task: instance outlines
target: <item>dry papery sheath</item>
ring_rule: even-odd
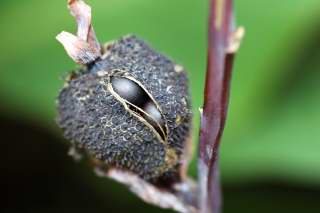
[[[186,176],[186,170],[190,153],[190,138],[192,115],[187,75],[184,68],[151,48],[147,43],[133,35],[128,35],[100,46],[95,34],[91,22],[91,8],[82,1],[68,1],[69,10],[76,19],[78,27],[77,36],[67,32],[60,33],[56,38],[61,42],[69,56],[77,63],[81,65],[80,69],[71,73],[66,80],[65,84],[58,97],[58,124],[63,129],[65,137],[71,141],[73,150],[86,155],[92,160],[99,175],[110,177],[130,187],[133,192],[147,202],[166,208],[172,208],[181,212],[196,212],[195,184]]]

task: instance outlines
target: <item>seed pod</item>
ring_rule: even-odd
[[[147,180],[174,172],[180,167],[181,159],[186,141],[189,136],[192,115],[191,111],[186,74],[183,69],[164,56],[156,52],[145,43],[134,36],[130,35],[108,44],[104,55],[82,70],[72,75],[66,83],[58,98],[59,124],[64,131],[66,138],[72,141],[78,147],[88,151],[91,155],[110,166],[122,169],[129,170]]]
[[[68,5],[72,15],[76,18],[78,25],[77,36],[64,32],[60,33],[57,38],[64,46],[68,54],[75,62],[84,65],[82,69],[71,74],[66,81],[64,87],[61,91],[58,98],[58,124],[64,131],[65,137],[71,141],[75,147],[83,150],[91,156],[101,165],[122,170],[130,171],[146,180],[156,180],[169,178],[175,174],[181,175],[186,160],[184,155],[187,140],[189,136],[192,116],[186,74],[182,67],[176,64],[169,59],[153,50],[143,41],[131,35],[119,39],[108,43],[103,47],[99,44],[94,32],[91,21],[91,8],[80,0],[69,0]]]

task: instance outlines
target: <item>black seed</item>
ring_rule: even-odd
[[[113,77],[112,76],[111,81],[114,91],[118,94],[123,98],[134,105],[140,107],[144,105],[147,101],[149,98],[145,91],[136,83],[126,78],[118,77]]]

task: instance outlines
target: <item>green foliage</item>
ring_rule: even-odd
[[[237,23],[246,27],[246,35],[236,61],[232,85],[231,99],[225,134],[223,138],[221,167],[224,180],[229,182],[246,181],[262,178],[276,178],[304,183],[319,183],[320,177],[320,134],[319,130],[320,118],[320,94],[318,88],[320,81],[320,55],[319,48],[320,26],[318,8],[320,4],[319,0],[271,0],[267,1],[245,0],[236,2]],[[42,123],[53,131],[57,130],[54,120],[55,116],[55,98],[64,82],[58,78],[76,67],[68,57],[60,44],[54,39],[56,34],[63,30],[74,32],[75,24],[66,7],[66,1],[43,1],[39,0],[19,1],[4,1],[0,3],[1,48],[0,55],[0,88],[1,108],[8,114],[16,118],[31,119]],[[199,114],[198,109],[202,104],[203,83],[206,64],[206,38],[207,0],[164,0],[160,1],[140,0],[110,0],[106,1],[88,0],[93,9],[94,27],[101,42],[105,42],[129,33],[133,33],[144,39],[157,49],[184,65],[188,69],[191,82],[195,117],[194,140],[196,144],[198,134]],[[195,174],[195,161],[191,172]]]

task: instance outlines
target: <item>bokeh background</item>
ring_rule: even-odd
[[[224,193],[224,212],[263,212],[320,212],[320,34],[320,0],[270,0],[266,1],[248,0],[237,0],[235,5],[238,24],[246,27],[246,34],[236,60],[232,84],[231,98],[226,130],[222,140],[221,168]],[[1,212],[172,212],[145,204],[130,193],[122,186],[110,180],[96,177],[88,162],[75,163],[67,154],[69,143],[62,138],[62,133],[55,124],[55,99],[63,83],[62,77],[76,66],[55,39],[55,35],[63,30],[75,32],[75,24],[66,7],[66,0],[45,1],[41,0],[0,0],[0,117],[1,147],[0,151],[1,179]],[[133,33],[146,40],[161,52],[166,54],[185,66],[189,72],[195,118],[194,123],[194,144],[197,143],[199,116],[198,108],[202,105],[202,98],[206,59],[206,27],[208,11],[208,0],[86,0],[93,8],[94,26],[98,37],[101,42],[109,41],[129,33]],[[196,176],[195,159],[189,173]]]

